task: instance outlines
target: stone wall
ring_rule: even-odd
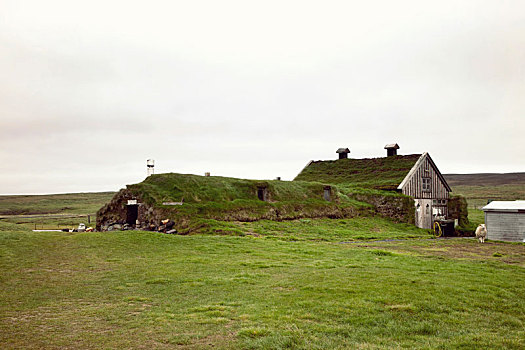
[[[111,201],[101,208],[97,213],[97,220],[96,227],[97,231],[104,231],[111,230],[112,226],[118,229],[124,228],[126,224],[127,212],[127,204],[128,200],[137,200],[138,206],[138,218],[141,228],[145,228],[152,224],[158,226],[162,219],[160,213],[157,213],[152,206],[146,203],[138,196],[134,194],[128,189],[122,189],[113,197]],[[129,225],[129,228],[135,228],[135,225]]]
[[[356,200],[368,203],[374,206],[375,212],[382,216],[389,218],[397,222],[401,222],[410,224],[414,224],[415,220],[414,200],[410,197],[402,195],[365,194],[360,193],[349,195]]]
[[[337,201],[303,201],[269,202],[257,200],[251,201],[236,201],[197,203],[191,203],[169,206],[152,204],[146,198],[142,198],[130,189],[123,189],[116,194],[111,201],[97,212],[97,231],[104,231],[139,228],[145,230],[156,230],[162,225],[160,221],[168,219],[173,221],[177,230],[187,233],[191,231],[199,219],[211,219],[223,221],[243,221],[272,220],[277,221],[307,218],[346,218],[371,214],[370,209],[357,207],[350,203],[337,203]],[[138,219],[140,226],[126,224],[127,210],[127,200],[137,200],[138,206]]]
[[[468,218],[468,206],[465,197],[458,195],[452,195],[449,199],[447,205],[448,212],[450,217],[458,220],[458,226],[467,228],[470,224]]]

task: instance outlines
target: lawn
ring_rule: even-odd
[[[113,192],[96,192],[94,193],[78,193],[62,194],[40,195],[0,195],[0,215],[18,215],[41,214],[93,214],[105,204],[111,200],[115,193]]]
[[[370,231],[370,225],[351,219],[346,222],[305,222],[285,223],[280,227],[267,222],[247,225],[245,236],[219,236],[205,235],[181,236],[135,231],[103,233],[36,233],[18,230],[14,224],[3,223],[0,239],[0,340],[4,348],[217,348],[274,349],[285,348],[308,349],[344,348],[372,349],[419,348],[439,349],[462,348],[524,349],[525,345],[525,245],[493,242],[480,245],[473,239],[425,239],[418,230],[419,239],[384,241],[358,241],[363,231]],[[341,225],[348,227],[337,234],[347,243],[341,243],[334,235],[329,242],[311,240],[317,229],[319,236]],[[289,235],[300,236],[297,226],[312,224],[302,239],[290,240]],[[389,223],[382,233],[394,239],[398,234],[388,230],[397,224]]]
[[[77,227],[80,222],[84,223],[88,226],[95,226],[96,218],[95,214],[105,203],[109,202],[115,194],[114,192],[97,192],[91,193],[52,194],[48,195],[10,195],[0,196],[0,223],[8,223],[17,224],[28,229],[52,229],[73,228]]]
[[[419,238],[432,238],[431,231],[417,228],[413,225],[396,223],[388,219],[381,217],[357,217],[350,219],[308,219],[292,220],[279,222],[267,220],[227,224],[238,228],[241,232],[258,237],[262,237],[295,241],[303,240],[318,241],[331,241],[335,242],[363,240],[381,240],[396,239]]]

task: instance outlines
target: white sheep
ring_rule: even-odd
[[[485,224],[480,224],[477,228],[475,232],[476,237],[479,239],[480,243],[484,243],[485,239],[487,235],[487,230]]]

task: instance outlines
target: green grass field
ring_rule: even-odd
[[[0,215],[18,215],[41,214],[93,214],[105,204],[111,200],[115,193],[113,192],[100,192],[96,193],[79,193],[63,194],[41,195],[4,195],[0,196]]]
[[[209,234],[183,236],[137,231],[93,233],[31,232],[34,224],[42,221],[50,225],[77,224],[83,218],[26,218],[12,216],[0,220],[0,344],[7,349],[100,349],[141,348],[226,349],[524,349],[525,342],[525,245],[490,241],[482,245],[472,238],[436,239],[427,231],[379,217],[358,217],[346,219],[306,219],[281,221],[227,222],[205,219]],[[72,194],[46,198],[0,197],[0,208],[16,208],[23,213],[50,213],[85,214],[109,200],[113,194]],[[471,221],[481,221],[483,213],[471,206],[469,212]]]
[[[237,227],[240,232],[257,237],[262,237],[293,241],[329,241],[333,242],[367,240],[401,239],[414,238],[428,238],[432,237],[428,230],[420,229],[412,225],[395,223],[387,219],[380,217],[359,217],[350,219],[304,219],[279,222],[264,220],[254,222],[232,223],[228,223],[229,226]]]
[[[483,186],[468,186],[464,185],[460,186],[455,186],[453,189],[455,194],[460,194],[466,197],[470,208],[479,209],[486,205],[488,200],[525,200],[525,184],[503,184],[505,185]]]
[[[52,194],[48,195],[18,195],[0,196],[0,231],[2,228],[1,224],[16,224],[27,229],[50,229],[75,228],[82,222],[89,226],[94,226],[96,221],[96,212],[116,194],[113,192],[96,192],[91,193]]]
[[[177,236],[135,231],[108,233],[36,233],[16,230],[17,226],[4,223],[0,235],[0,340],[3,348],[198,348],[297,349],[357,348],[368,349],[416,348],[442,349],[459,348],[522,349],[525,345],[525,245],[490,242],[482,246],[471,239],[424,239],[392,241],[355,241],[366,237],[373,224],[353,220],[331,222],[264,223],[246,228],[247,233],[262,232],[257,236]],[[391,223],[382,228],[383,237],[404,237],[404,226]],[[332,242],[310,240],[317,231],[319,237],[341,225],[346,227]],[[304,232],[303,240],[290,240],[289,235],[300,236]],[[299,230],[299,225],[311,224],[310,229]],[[411,233],[423,238],[422,232]],[[339,243],[336,238],[352,243]]]

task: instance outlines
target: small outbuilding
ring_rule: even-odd
[[[481,209],[485,212],[485,222],[487,229],[487,238],[493,240],[497,240],[515,242],[525,242],[525,200],[520,200],[516,201],[493,201]]]

